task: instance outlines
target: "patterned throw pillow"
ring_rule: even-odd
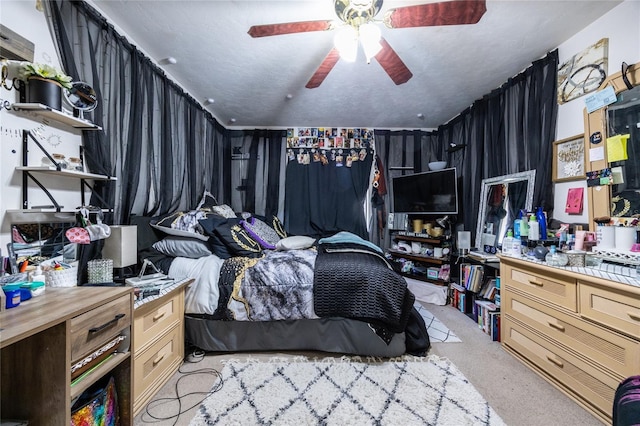
[[[239,219],[228,219],[225,223],[218,225],[215,229],[216,236],[222,240],[233,256],[254,257],[258,257],[262,255],[263,251],[260,245],[242,226],[239,222]]]
[[[223,205],[212,206],[211,209],[212,212],[226,218],[236,218],[237,216],[233,209],[227,205],[223,204]]]
[[[206,219],[208,212],[201,210],[193,210],[186,212],[178,212],[165,216],[154,222],[150,223],[152,227],[170,235],[195,238],[205,241],[209,239],[203,232],[198,220]]]
[[[263,221],[254,217],[252,217],[247,220],[242,220],[240,223],[250,236],[260,244],[263,248],[272,250],[276,248],[276,244],[281,238],[276,231]]]

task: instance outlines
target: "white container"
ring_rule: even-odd
[[[616,227],[610,226],[598,226],[596,231],[597,237],[597,247],[600,249],[613,249],[616,245]]]
[[[630,251],[632,246],[636,243],[636,235],[637,227],[615,226],[617,227],[610,227],[615,229],[615,246],[616,250],[626,251]]]
[[[77,275],[78,271],[77,268],[66,268],[68,269],[57,270],[53,270],[45,271],[45,280],[46,286],[51,287],[73,287],[77,286]]]

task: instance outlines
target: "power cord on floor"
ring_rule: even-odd
[[[182,369],[188,364],[196,364],[202,361],[205,356],[205,352],[196,348],[192,348],[184,359],[184,363],[179,367],[178,372],[183,375],[177,379],[174,389],[176,397],[159,398],[149,402],[145,408],[145,412],[141,419],[144,423],[155,423],[162,421],[174,419],[173,426],[176,425],[181,415],[198,406],[208,397],[214,393],[222,389],[224,383],[220,372],[212,368],[206,368],[189,371]],[[212,375],[216,380],[214,386],[211,390],[204,392],[191,392],[180,395],[179,390],[180,381],[192,375]],[[158,408],[167,404],[174,403],[176,400],[178,404],[178,409],[176,414],[164,417],[153,414]],[[182,408],[182,399],[194,395],[204,395],[196,403],[186,408]],[[148,421],[144,419],[145,415],[153,419]]]

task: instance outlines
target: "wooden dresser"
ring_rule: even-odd
[[[71,365],[92,353],[119,335],[130,335],[133,306],[133,295],[131,287],[72,287],[68,288],[47,288],[44,293],[0,314],[1,407],[0,411],[4,419],[23,419],[34,425],[69,425],[71,420],[71,403],[94,383],[107,376],[112,376],[115,381],[121,425],[130,425],[133,421],[131,405],[132,375],[132,358],[127,345],[72,383],[71,378]]]
[[[194,280],[189,279],[178,282],[159,295],[135,303],[133,330],[134,354],[134,400],[133,405],[134,415],[138,414],[158,391],[172,376],[182,364],[184,356],[184,323],[185,289]]]
[[[614,394],[619,383],[625,378],[640,373],[640,280],[637,285],[618,282],[561,268],[549,267],[540,263],[502,256],[500,273],[502,303],[501,333],[503,347],[606,424],[611,424]]]

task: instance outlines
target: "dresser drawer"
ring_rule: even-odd
[[[583,317],[626,334],[636,339],[640,339],[640,295],[595,286],[585,282],[579,282],[580,315]]]
[[[640,342],[585,321],[575,315],[570,315],[554,309],[513,293],[508,292],[503,295],[502,302],[503,312],[538,332],[547,336],[566,348],[581,355],[602,366],[622,379],[635,374],[640,370]]]
[[[176,326],[145,350],[140,353],[135,353],[134,366],[134,412],[137,413],[139,409],[145,406],[150,398],[165,384],[181,364],[184,351],[184,337],[181,326],[177,325]]]
[[[184,291],[180,291],[170,298],[161,298],[146,304],[136,309],[134,316],[134,352],[142,350],[170,328],[181,322],[183,318],[184,302]]]
[[[503,343],[514,350],[542,371],[543,376],[551,380],[562,387],[564,391],[574,396],[590,406],[599,417],[610,420],[615,391],[620,381],[591,366],[567,352],[547,341],[535,333],[515,323],[507,317],[503,324]]]
[[[90,352],[99,348],[121,333],[122,329],[131,325],[131,314],[132,304],[130,295],[126,295],[76,317],[72,318],[70,322],[71,356],[72,362],[76,361]]]
[[[514,268],[509,266],[505,266],[503,271],[507,274],[502,273],[502,281],[506,287],[512,287],[567,309],[573,312],[577,312],[577,286],[575,280],[561,275],[552,271],[548,273],[537,273],[525,268]]]

